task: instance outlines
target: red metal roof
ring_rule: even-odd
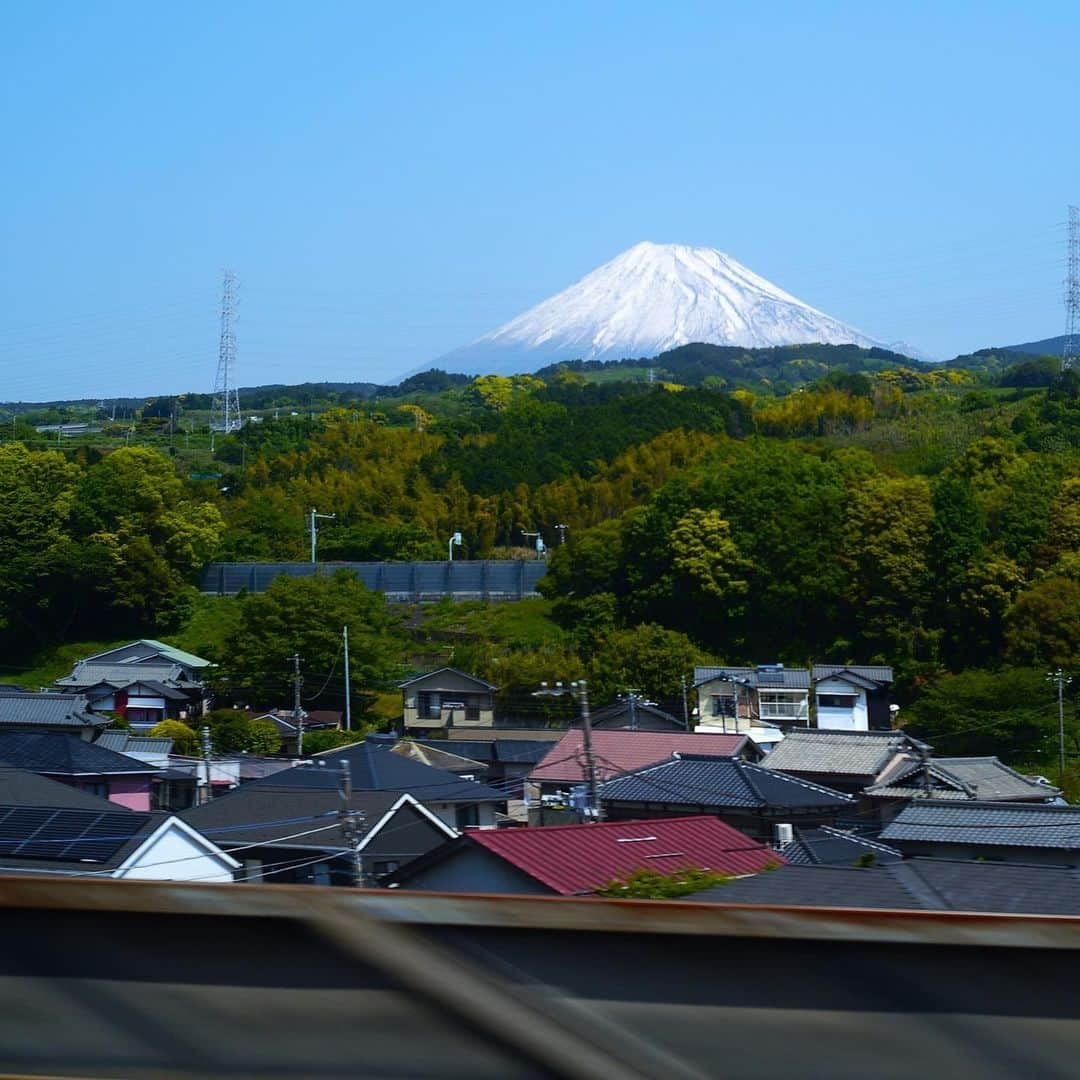
[[[600,730],[593,732],[592,738],[599,779],[605,780],[616,775],[668,760],[677,752],[685,754],[730,757],[739,755],[747,741],[746,735],[672,732],[650,732],[627,730]],[[583,734],[580,729],[572,729],[558,741],[530,774],[529,780],[585,783],[586,776]]]
[[[666,873],[691,866],[731,875],[747,875],[787,861],[779,854],[712,816],[689,816],[679,818],[516,829],[469,831],[470,839],[561,894],[573,895],[591,892],[635,870],[650,869]]]

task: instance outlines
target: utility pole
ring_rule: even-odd
[[[558,533],[559,539],[559,545],[562,546],[566,540],[566,533],[568,526],[565,524],[556,524],[554,527]]]
[[[317,519],[321,519],[332,520],[336,518],[336,513],[328,514],[320,514],[313,506],[309,513],[310,553],[310,563],[316,564],[316,551],[318,531]]]
[[[689,732],[689,714],[688,703],[687,680],[684,673],[680,678],[681,688],[682,706],[684,726]]]
[[[636,707],[641,695],[637,689],[632,688],[627,691],[627,697],[629,712],[630,730],[637,730],[638,728]]]
[[[348,629],[346,624],[343,629],[344,686],[345,712],[345,731],[351,731],[351,697],[349,651],[348,638]]]
[[[297,755],[302,758],[303,752],[304,721],[306,716],[301,703],[301,694],[302,680],[300,668],[301,658],[297,653],[290,658],[294,667],[294,719],[297,731]]]
[[[533,692],[532,696],[554,697],[568,695],[572,697],[579,703],[583,734],[583,744],[589,796],[590,821],[599,822],[604,819],[599,797],[599,787],[596,761],[593,747],[591,721],[589,707],[587,682],[583,679],[572,682],[568,688],[558,681],[553,689],[545,682],[541,682],[541,689]]]
[[[1055,671],[1047,673],[1047,679],[1056,685],[1057,691],[1058,716],[1059,722],[1059,780],[1064,777],[1066,760],[1065,747],[1064,702],[1064,688],[1071,683],[1072,679],[1059,667]]]
[[[351,763],[345,758],[341,762],[342,781],[339,790],[341,801],[341,807],[339,811],[339,819],[345,842],[352,854],[353,861],[354,885],[361,888],[364,884],[362,857],[360,850],[360,828],[363,823],[363,815],[352,807]]]
[[[205,774],[205,784],[203,802],[207,803],[212,800],[211,751],[210,728],[204,725],[201,729],[200,738]]]

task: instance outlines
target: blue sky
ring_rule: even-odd
[[[242,280],[238,346],[240,383],[390,379],[482,334],[642,239],[715,246],[815,306],[885,341],[905,340],[939,356],[1061,333],[1065,206],[1080,201],[1075,43],[1080,37],[1080,5],[1060,3],[485,4],[229,3],[23,2],[0,12],[0,119],[5,143],[0,182],[0,400],[209,390],[215,374],[220,270],[231,266]]]

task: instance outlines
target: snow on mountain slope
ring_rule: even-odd
[[[866,347],[881,346],[867,335],[803,303],[723,253],[710,248],[643,242],[634,246],[564,290],[466,346],[446,354],[434,363],[443,370],[473,373],[510,373],[534,370],[546,364],[563,360],[650,357],[668,349],[694,342],[750,347],[814,343],[852,343]]]

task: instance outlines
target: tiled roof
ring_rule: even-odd
[[[140,665],[153,661],[158,657],[165,657],[168,661],[193,668],[211,667],[210,661],[155,639],[141,639],[122,646],[115,647],[82,659],[78,663],[91,665],[136,664]]]
[[[463,756],[434,745],[411,740],[401,740],[391,748],[391,752],[418,761],[423,764],[457,773],[463,772],[474,773],[486,769],[486,764]]]
[[[903,748],[913,746],[912,741],[902,732],[840,732],[818,729],[790,731],[765,759],[763,765],[770,769],[795,773],[818,774],[876,778]]]
[[[259,785],[278,788],[338,788],[341,781],[340,762],[346,760],[350,762],[352,787],[357,791],[365,790],[407,792],[423,803],[459,802],[470,803],[507,801],[507,794],[495,788],[459,777],[447,771],[431,767],[390,752],[391,743],[364,742],[316,755],[317,765],[299,766],[277,772],[263,779],[251,781],[248,787]]]
[[[418,674],[397,684],[399,688],[405,688],[419,681],[444,673],[451,673],[461,678],[469,681],[489,691],[497,691],[498,687],[478,677],[451,667],[448,666]]]
[[[856,802],[855,798],[813,783],[733,758],[690,758],[684,757],[648,767],[608,781],[599,788],[602,802],[643,803],[718,807],[791,810],[812,809],[848,809]]]
[[[95,745],[119,754],[131,753],[168,754],[172,751],[173,740],[169,738],[157,738],[133,735],[125,730],[107,730],[101,732],[95,740]]]
[[[178,663],[191,667],[207,667],[212,666],[210,661],[198,656],[175,647],[163,642],[152,639],[141,639],[139,643],[149,647],[158,653]]]
[[[120,688],[134,684],[155,681],[165,685],[195,688],[200,684],[184,677],[186,672],[181,665],[168,661],[163,663],[117,664],[91,664],[85,660],[76,664],[72,674],[56,680],[56,686],[79,687],[92,687],[104,683]]]
[[[1066,807],[1035,804],[1017,804],[976,801],[960,802],[927,800],[910,802],[880,834],[883,841],[902,845],[906,841],[959,844],[983,847],[1021,847],[1070,851],[1080,850],[1080,807]]]
[[[921,762],[913,761],[902,767],[889,772],[882,782],[866,788],[866,795],[885,798],[977,799],[987,801],[1047,801],[1061,794],[1057,788],[1031,780],[1005,765],[995,757],[973,757],[969,758],[934,758],[929,761],[926,776]]]
[[[848,672],[879,684],[888,684],[893,682],[893,670],[890,666],[876,665],[851,665],[813,664],[811,672],[812,678],[815,682],[821,679],[827,678],[842,672]]]
[[[741,753],[747,742],[746,735],[702,734],[679,732],[652,732],[617,730],[600,730],[592,733],[593,750],[600,779],[606,779],[669,759],[677,752],[724,757]],[[581,729],[571,729],[554,745],[528,776],[534,782],[584,783],[587,778],[584,750],[584,737]]]
[[[734,667],[695,667],[694,672],[694,683],[697,685],[727,676],[748,686],[760,689],[808,689],[810,685],[810,672],[803,668]]]
[[[144,774],[156,772],[155,768],[141,761],[64,732],[0,730],[0,761],[8,765],[46,774],[75,776],[119,774]]]
[[[97,809],[100,813],[107,809],[123,809],[107,800],[80,790],[68,784],[56,781],[27,770],[6,766],[0,769],[0,806],[49,807],[83,809]]]
[[[49,727],[67,727],[81,729],[97,725],[103,726],[109,722],[107,717],[96,716],[88,711],[86,697],[76,694],[54,693],[0,693],[0,727],[7,725],[39,725]]]
[[[732,881],[691,896],[691,900],[718,903],[761,904],[821,907],[901,909],[1021,914],[1080,915],[1080,871],[1075,868],[917,858],[865,869],[791,865],[772,872]]]
[[[651,720],[675,731],[686,732],[686,727],[680,719],[654,705],[636,701],[632,709],[629,701],[621,700],[592,713],[591,722],[597,728],[607,725],[617,727],[617,721],[625,721],[627,726],[632,720],[643,725]]]
[[[782,848],[783,854],[790,864],[801,865],[853,866],[858,859],[873,854],[876,863],[900,861],[903,857],[901,852],[882,843],[839,829],[827,826],[813,828],[799,827],[794,829],[795,840]]]
[[[82,692],[86,694],[88,700],[95,702],[104,697],[110,696],[117,690],[134,686],[145,687],[151,694],[175,701],[186,701],[189,697],[188,693],[174,689],[155,679],[123,679],[110,682],[104,680],[94,686],[85,688]]]
[[[502,858],[564,896],[591,892],[638,869],[652,869],[666,874],[690,866],[732,875],[754,873],[770,865],[783,865],[784,859],[771,850],[711,816],[502,830],[478,830],[468,834],[468,839]]]

